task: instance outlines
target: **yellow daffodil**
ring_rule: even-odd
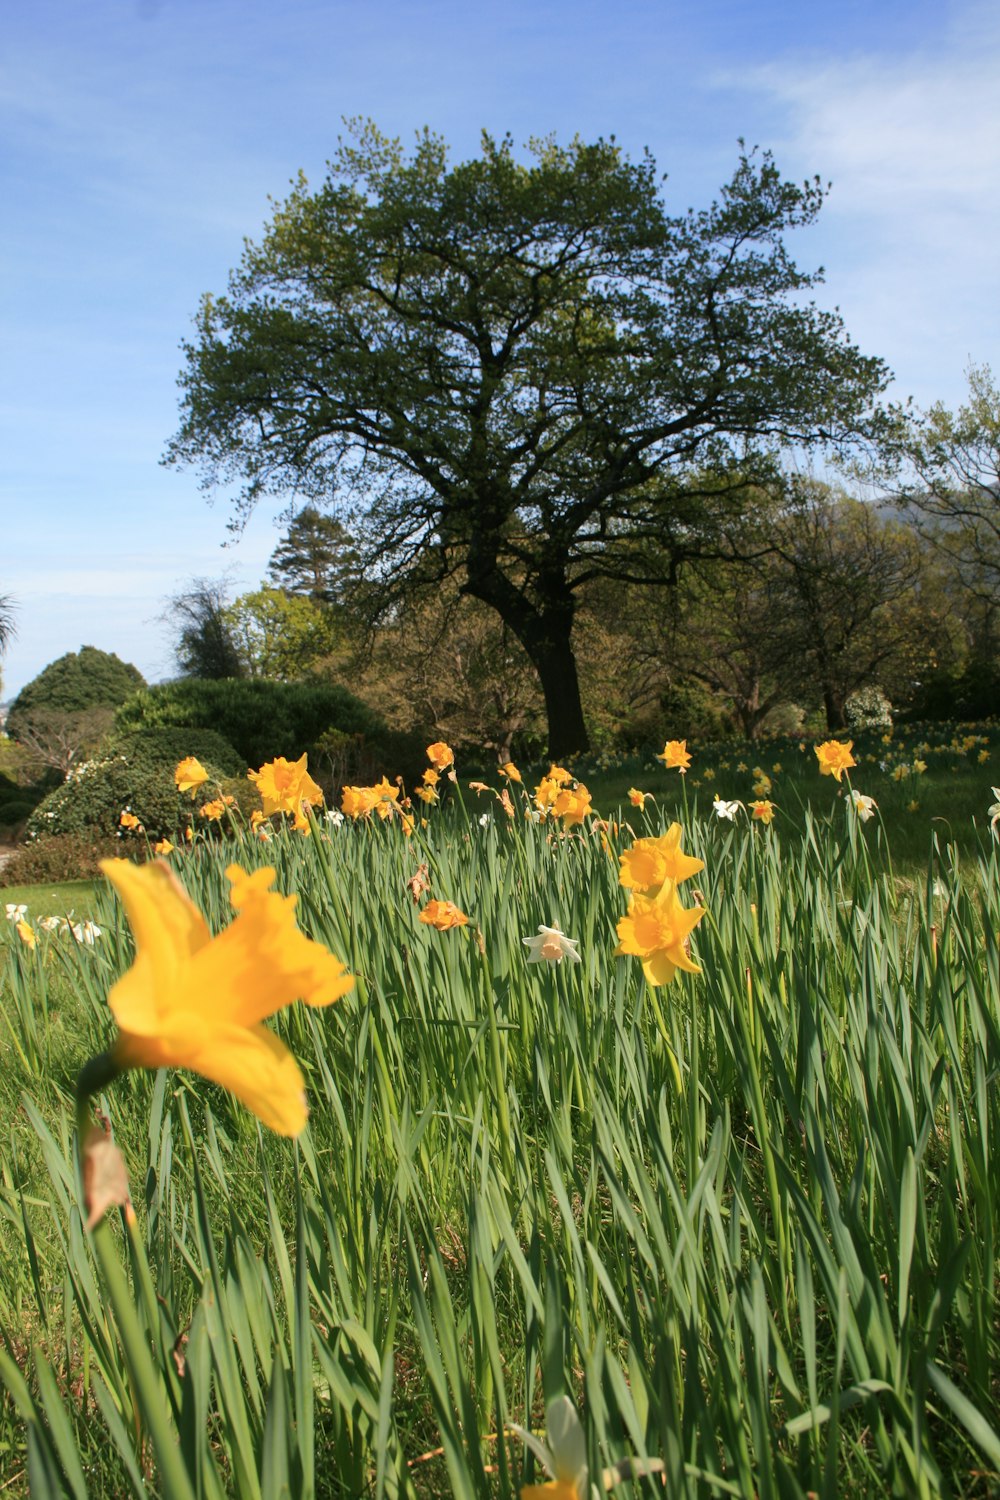
[[[307,773],[307,757],[304,753],[297,762],[292,763],[283,757],[278,757],[262,766],[258,771],[248,771],[248,779],[255,784],[261,797],[264,815],[269,816],[279,813],[299,814],[303,803],[318,805],[324,800],[322,790]]]
[[[187,757],[176,766],[174,778],[176,786],[179,792],[193,792],[209,779],[208,773],[198,760],[194,757]]]
[[[426,786],[435,787],[440,780],[440,772],[432,767],[429,767],[424,770],[422,777],[423,782]]]
[[[649,985],[658,986],[669,983],[678,969],[697,974],[702,971],[688,953],[688,941],[691,933],[704,915],[704,907],[684,908],[679,901],[675,882],[667,879],[653,897],[635,896],[631,899],[627,914],[617,924],[619,944],[615,954],[636,956],[641,959],[643,972]]]
[[[22,918],[17,920],[15,928],[19,938],[30,950],[34,950],[37,943],[37,938],[34,930],[31,925]]]
[[[220,798],[205,803],[199,810],[199,816],[209,821],[220,821],[226,810],[226,803]]]
[[[832,775],[839,783],[843,772],[858,765],[852,754],[853,740],[845,743],[832,740],[814,747],[817,758],[821,775]]]
[[[437,792],[433,786],[418,786],[413,789],[415,795],[427,804],[432,804],[439,801],[439,797]]]
[[[554,782],[561,787],[565,785],[573,779],[571,773],[563,767],[552,763],[545,779]]]
[[[580,1500],[580,1494],[577,1484],[573,1481],[561,1479],[554,1479],[538,1484],[523,1485],[520,1490],[520,1500]]]
[[[753,819],[758,820],[768,825],[773,821],[777,809],[774,803],[766,799],[752,801],[750,805]]]
[[[419,915],[420,922],[442,931],[466,925],[470,919],[451,901],[430,900]]]
[[[507,789],[503,788],[500,793],[499,800],[501,806],[507,817],[511,819],[515,817],[515,810],[514,805]]]
[[[592,810],[589,790],[580,782],[574,788],[562,787],[552,803],[552,813],[562,819],[565,827],[578,826]]]
[[[454,751],[444,742],[436,742],[426,747],[426,755],[431,764],[440,772],[446,771],[454,762]]]
[[[661,759],[666,769],[678,769],[682,774],[686,772],[691,762],[691,755],[686,749],[686,740],[673,740],[667,742],[663,751],[656,758]]]
[[[560,791],[560,783],[548,777],[543,777],[535,791],[534,800],[537,808],[542,811],[547,811],[553,804]]]
[[[120,1031],[111,1053],[119,1067],[184,1067],[230,1090],[267,1125],[282,1135],[295,1136],[305,1125],[307,1113],[302,1076],[288,1048],[261,1022],[297,998],[312,1006],[328,1006],[349,991],[355,982],[338,958],[297,929],[294,913],[297,898],[272,892],[275,870],[264,867],[249,875],[234,864],[226,872],[237,917],[213,938],[202,916],[167,865],[159,861],[139,867],[122,860],[104,860],[101,867],[121,897],[135,938],[136,954],[132,967],[111,989],[108,1001]]]
[[[140,820],[135,814],[128,810],[121,811],[119,822],[119,826],[125,829],[130,830],[140,829],[142,825]]]
[[[519,783],[523,782],[521,774],[515,765],[511,762],[506,762],[499,768],[501,774],[510,780]]]
[[[154,851],[157,855],[166,856],[173,852],[175,847],[169,839],[165,838],[154,843]]]
[[[645,802],[651,795],[635,788],[630,788],[628,792],[629,801],[632,805],[641,809],[644,808]]]
[[[630,848],[618,856],[621,866],[619,882],[624,887],[640,892],[655,892],[668,880],[678,884],[705,869],[704,862],[681,851],[683,831],[679,823],[673,822],[665,835],[655,838],[640,839]]]

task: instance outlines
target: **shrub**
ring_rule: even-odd
[[[120,708],[115,722],[120,733],[163,726],[213,729],[224,735],[243,759],[242,769],[255,768],[280,755],[295,760],[305,752],[312,752],[319,740],[331,730],[378,744],[387,733],[382,719],[362,701],[340,686],[234,679],[212,680],[186,679],[140,691]]]
[[[242,767],[241,759],[221,736],[210,730],[160,728],[119,737],[102,757],[73,768],[65,782],[45,798],[29,819],[27,830],[29,839],[43,839],[65,834],[102,834],[111,838],[119,835],[121,811],[128,809],[139,819],[149,839],[176,835],[191,819],[195,806],[216,794],[216,784],[235,797],[246,812],[258,802],[250,784],[232,774]],[[197,756],[211,778],[196,803],[178,793],[173,779],[177,762],[187,755]]]
[[[70,652],[47,666],[21,690],[11,706],[6,723],[6,731],[14,740],[19,738],[19,723],[30,720],[33,715],[74,715],[101,707],[115,708],[146,683],[137,668],[120,660],[115,654],[104,652],[92,646],[83,646],[78,653]]]
[[[2,882],[7,887],[97,878],[100,874],[99,862],[102,858],[119,857],[126,852],[117,839],[90,833],[70,833],[21,846],[3,868]]]

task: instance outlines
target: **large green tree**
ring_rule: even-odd
[[[653,159],[631,162],[614,142],[532,142],[528,160],[484,134],[480,156],[451,167],[443,141],[425,131],[409,155],[367,124],[340,145],[326,180],[315,193],[301,179],[231,278],[227,296],[205,298],[182,377],[182,420],[167,460],[201,463],[206,484],[239,481],[244,512],[267,492],[359,505],[367,512],[367,563],[383,583],[385,600],[411,577],[451,573],[463,591],[493,608],[522,644],[541,679],[553,755],[587,747],[572,636],[577,591],[602,574],[636,584],[663,582],[683,556],[725,546],[744,493],[773,471],[782,448],[850,445],[874,432],[873,402],[888,378],[882,361],[860,355],[839,319],[806,299],[821,273],[800,272],[784,248],[785,232],[814,220],[824,197],[820,184],[785,182],[768,154],[744,153],[718,200],[705,210],[668,214]]]

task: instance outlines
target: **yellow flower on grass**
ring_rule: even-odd
[[[226,872],[237,917],[213,938],[202,916],[168,866],[160,861],[138,867],[124,860],[104,860],[100,864],[124,904],[137,946],[134,964],[109,992],[109,1003],[120,1031],[111,1053],[119,1067],[184,1067],[230,1090],[269,1127],[283,1135],[296,1136],[306,1124],[307,1110],[301,1072],[286,1046],[261,1022],[297,998],[312,1006],[328,1006],[349,991],[355,982],[338,958],[297,929],[294,914],[297,898],[270,891],[276,872],[266,866],[249,875],[233,864]]]
[[[853,740],[845,743],[832,740],[814,747],[821,775],[832,775],[839,783],[843,772],[857,765],[852,753]]]
[[[560,791],[560,784],[554,779],[547,777],[543,777],[535,791],[534,797],[535,805],[539,810],[544,812],[552,806]]]
[[[653,795],[634,788],[630,788],[628,792],[629,801],[632,805],[641,809],[644,808],[645,801]]]
[[[433,786],[419,786],[414,788],[414,794],[424,802],[428,804],[432,804],[439,801],[439,796]]]
[[[15,929],[20,939],[30,950],[34,950],[36,946],[37,940],[36,934],[31,925],[22,918],[17,920],[15,925]]]
[[[292,763],[282,756],[262,766],[258,771],[248,771],[248,779],[256,785],[262,800],[263,812],[267,817],[277,813],[300,814],[302,802],[318,806],[323,800],[322,790],[307,773],[307,755],[303,754],[297,762]]]
[[[120,813],[119,826],[125,829],[130,830],[140,829],[142,825],[139,818],[129,810],[125,810]]]
[[[768,825],[773,821],[776,810],[775,804],[766,799],[751,801],[752,818]]]
[[[436,742],[426,747],[426,754],[428,759],[439,772],[445,772],[454,762],[454,753],[451,747],[444,742]]]
[[[555,764],[550,764],[549,770],[546,776],[547,780],[555,782],[560,787],[573,780],[571,773],[563,767]]]
[[[666,742],[664,750],[656,757],[662,760],[666,769],[677,769],[684,774],[690,766],[691,756],[686,749],[686,740],[674,740]]]
[[[665,835],[655,838],[640,839],[629,849],[618,856],[621,866],[619,882],[622,886],[641,892],[657,891],[666,881],[681,882],[705,869],[703,861],[681,851],[683,831],[679,823],[673,822]]]
[[[232,796],[227,795],[207,802],[199,809],[199,816],[211,821],[219,821],[224,815],[228,807],[234,805],[235,800]]]
[[[187,757],[178,764],[175,770],[175,783],[178,791],[183,792],[189,791],[193,793],[196,789],[209,779],[208,773],[198,760],[194,757]]]
[[[565,827],[575,826],[581,824],[585,816],[592,812],[590,791],[581,783],[577,783],[575,788],[563,787],[556,796],[552,804],[552,814],[562,818]]]
[[[443,931],[466,925],[470,919],[452,901],[430,900],[419,915],[420,922],[434,927],[438,930]]]
[[[704,907],[684,908],[678,898],[675,880],[666,880],[654,897],[635,896],[631,899],[627,914],[617,924],[619,944],[615,955],[635,955],[641,959],[643,972],[649,985],[658,986],[670,983],[677,969],[696,974],[703,972],[691,958],[688,948],[690,934],[704,915]]]
[[[165,838],[158,841],[154,844],[154,852],[161,856],[166,856],[173,852],[175,847],[169,839]]]

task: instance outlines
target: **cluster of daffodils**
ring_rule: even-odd
[[[705,868],[701,860],[682,852],[682,826],[675,822],[662,837],[641,839],[620,855],[620,884],[631,892],[627,914],[616,924],[619,943],[615,953],[639,957],[647,983],[655,987],[669,983],[678,969],[697,975],[702,970],[691,958],[689,948],[690,935],[705,914],[703,906],[683,907],[678,896],[679,885]]]
[[[552,764],[549,770],[536,787],[533,798],[535,819],[539,821],[549,817],[561,819],[564,829],[581,825],[585,817],[593,814],[591,794],[585,785],[575,780],[570,772],[560,765]]]
[[[91,946],[102,936],[102,929],[90,920],[75,922],[69,917],[45,916],[29,921],[27,904],[6,903],[5,908],[6,919],[13,925],[19,939],[28,949],[35,950],[41,932],[70,936],[80,945]]]

